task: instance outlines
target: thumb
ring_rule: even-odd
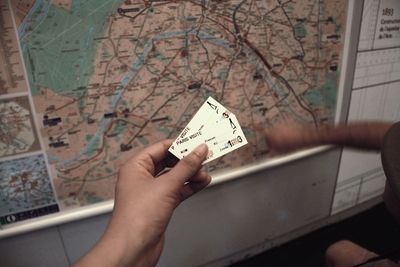
[[[173,181],[177,182],[178,186],[182,186],[186,182],[200,170],[203,162],[206,158],[208,153],[208,148],[206,144],[201,144],[196,148],[188,155],[181,159],[165,176],[168,176],[168,180]]]

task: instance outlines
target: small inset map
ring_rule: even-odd
[[[40,149],[40,145],[38,141],[29,105],[29,101],[27,97],[23,96],[4,100],[0,100],[0,157],[38,150]]]
[[[2,225],[55,212],[57,212],[58,208],[52,188],[43,155],[35,155],[14,160],[0,162],[0,224]]]
[[[17,39],[16,37],[16,33],[14,29],[10,10],[8,6],[5,1],[1,1],[0,4],[0,70],[0,94],[16,93],[15,92],[27,91],[27,84],[25,79],[24,74],[21,57],[19,52]]]

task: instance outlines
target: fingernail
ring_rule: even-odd
[[[196,147],[194,151],[203,156],[204,155],[206,154],[208,150],[208,146],[206,144],[202,144],[200,145],[197,147]]]

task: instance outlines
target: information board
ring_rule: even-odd
[[[208,165],[208,171],[236,169],[256,160],[268,159],[269,151],[263,136],[253,130],[261,125],[267,128],[282,123],[322,125],[332,123],[335,119],[347,13],[347,0],[301,1],[236,0],[228,1],[205,0],[201,1],[127,1],[20,0],[1,3],[0,21],[0,58],[5,59],[0,72],[0,115],[0,161],[1,167],[0,186],[0,221],[4,229],[21,223],[29,223],[32,218],[52,213],[56,216],[72,210],[82,210],[94,205],[112,200],[118,169],[124,162],[142,148],[159,140],[176,137],[208,96],[212,96],[237,115],[248,141],[249,145]]]

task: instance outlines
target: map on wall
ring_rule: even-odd
[[[41,144],[50,172],[49,176],[61,210],[77,207],[112,199],[119,166],[136,152],[150,144],[163,139],[176,137],[208,96],[212,96],[237,115],[249,143],[246,147],[219,159],[207,166],[211,170],[238,167],[268,155],[268,149],[262,135],[253,130],[261,125],[271,127],[278,123],[312,124],[316,126],[334,122],[347,12],[347,0],[309,0],[305,1],[279,0],[197,0],[181,1],[155,0],[149,1],[127,0],[123,1],[99,0],[76,1],[72,0],[17,0],[10,3],[30,90],[27,94],[31,98]]]

